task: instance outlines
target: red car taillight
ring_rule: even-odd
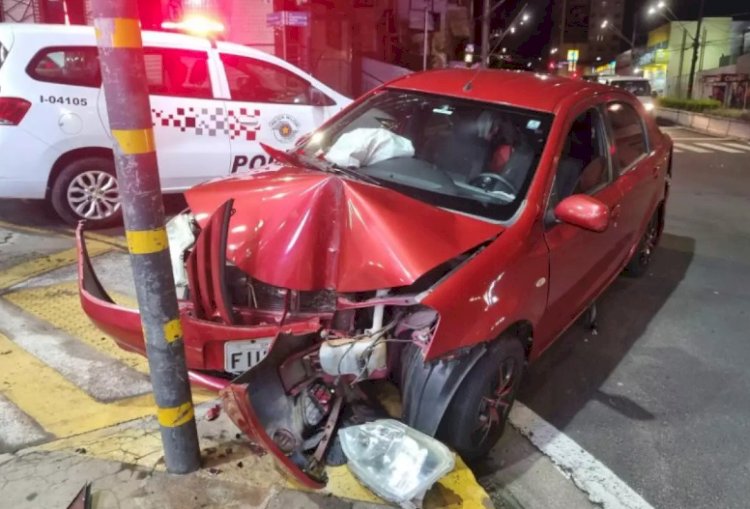
[[[20,98],[4,97],[0,97],[0,125],[18,125],[22,120],[31,106],[30,102]]]

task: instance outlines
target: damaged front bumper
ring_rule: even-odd
[[[179,301],[180,317],[182,326],[186,360],[191,382],[213,390],[219,390],[228,385],[230,378],[216,375],[225,371],[225,346],[226,342],[261,339],[270,339],[275,341],[279,334],[305,334],[315,332],[320,329],[320,321],[316,318],[283,325],[267,324],[250,326],[236,325],[227,325],[213,321],[196,318],[191,302]],[[96,274],[86,248],[84,229],[81,224],[76,231],[78,258],[78,283],[81,306],[86,314],[98,328],[113,338],[120,348],[146,356],[146,348],[138,310],[117,305],[104,288]]]

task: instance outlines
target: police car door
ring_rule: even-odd
[[[212,84],[217,82],[217,71],[208,59],[207,51],[200,50],[160,47],[144,47],[144,55],[161,182],[164,191],[181,191],[205,180],[226,174],[226,169],[229,163],[229,138],[228,129],[224,121],[224,100],[214,98],[214,88]]]
[[[327,118],[327,107],[335,103],[315,88],[303,77],[272,63],[248,56],[226,53],[221,53],[220,58],[226,73],[229,96],[227,107],[230,126],[230,142],[232,159],[231,172],[257,168],[271,161],[270,159],[258,142],[283,150],[291,148],[299,137],[313,130]]]

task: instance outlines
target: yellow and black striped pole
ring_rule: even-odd
[[[105,98],[113,140],[116,168],[131,263],[146,344],[150,373],[157,409],[167,469],[171,473],[188,473],[200,468],[200,455],[191,393],[187,373],[180,321],[164,223],[164,214],[153,132],[137,4],[136,0],[93,0],[93,7]]]

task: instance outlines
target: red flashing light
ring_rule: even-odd
[[[22,98],[4,97],[0,97],[0,126],[5,125],[18,125],[22,120],[31,106],[30,102]]]

